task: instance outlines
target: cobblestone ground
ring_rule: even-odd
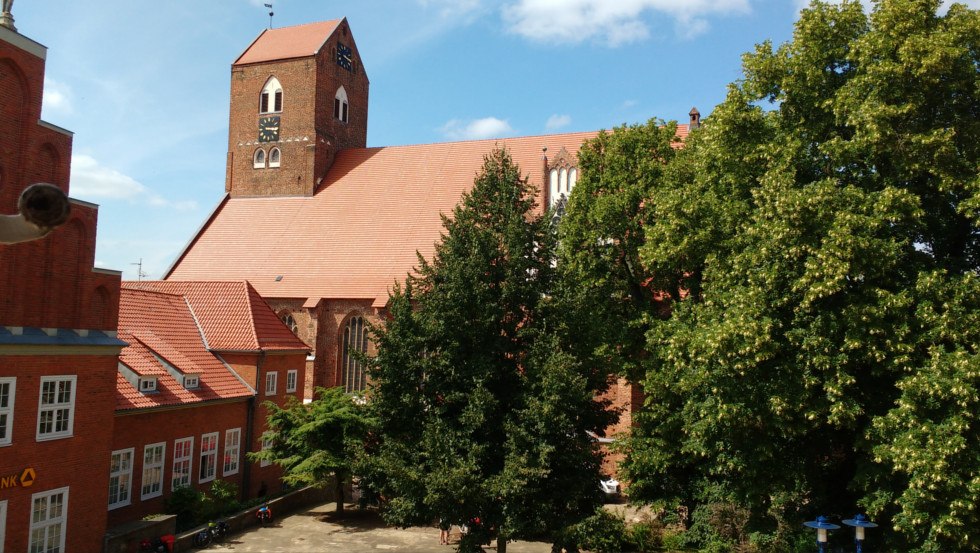
[[[274,524],[266,527],[254,527],[244,533],[228,537],[221,543],[212,545],[204,551],[216,552],[257,553],[261,552],[304,553],[344,552],[357,553],[393,551],[400,553],[453,553],[457,548],[453,545],[439,545],[439,531],[436,527],[402,529],[388,528],[375,516],[352,516],[338,520],[328,516],[334,510],[334,503],[328,503],[276,520]],[[550,553],[550,545],[536,542],[509,542],[507,553]],[[454,527],[451,536],[454,543],[458,538],[458,528]],[[496,547],[486,547],[487,552],[494,552]]]

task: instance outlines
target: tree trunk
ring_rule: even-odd
[[[336,513],[342,513],[344,510],[344,491],[343,480],[340,474],[335,473],[334,477],[335,479],[336,508]]]
[[[506,548],[507,542],[506,538],[502,537],[503,536],[498,536],[497,541],[497,553],[506,553]]]

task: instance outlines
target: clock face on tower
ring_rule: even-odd
[[[352,71],[352,53],[351,49],[342,43],[338,42],[337,49],[337,58],[336,63],[340,66],[348,71]]]
[[[259,119],[258,138],[259,142],[268,142],[279,141],[280,116],[267,116]]]

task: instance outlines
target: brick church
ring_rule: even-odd
[[[366,323],[383,316],[393,282],[403,280],[416,264],[416,251],[430,259],[442,229],[440,214],[449,212],[471,186],[486,154],[496,147],[505,147],[538,191],[541,210],[553,205],[569,193],[577,181],[577,150],[594,132],[389,147],[366,147],[370,81],[347,20],[343,19],[263,31],[231,65],[230,122],[225,197],[166,274],[166,280],[248,280],[313,350],[307,366],[308,390],[313,386],[341,386],[350,392],[365,389],[365,370],[351,352],[373,350],[365,331]],[[611,391],[627,410],[620,427],[630,425],[628,406],[639,399],[623,381]],[[686,137],[689,125],[679,125],[679,138]],[[692,110],[692,124],[697,124],[697,112]]]

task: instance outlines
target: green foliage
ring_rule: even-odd
[[[306,405],[292,396],[284,408],[270,402],[264,403],[268,410],[268,435],[272,438],[273,448],[247,454],[251,460],[267,460],[285,468],[284,482],[290,485],[324,485],[334,481],[339,493],[343,482],[350,478],[357,456],[364,446],[364,442],[373,423],[362,401],[355,396],[347,395],[341,387],[327,389],[317,388],[315,399]],[[343,510],[343,492],[337,494],[337,511]]]
[[[219,517],[227,516],[241,509],[242,505],[238,500],[239,492],[237,486],[233,483],[218,479],[213,481],[206,494],[190,486],[181,486],[174,490],[165,502],[165,513],[177,515],[176,525],[178,531],[184,531]]]
[[[628,235],[641,238],[638,263],[622,251],[623,266],[642,266],[670,310],[639,307],[628,328],[645,333],[646,345],[632,360],[648,398],[628,446],[626,469],[634,499],[682,501],[699,507],[702,520],[722,487],[726,501],[749,509],[746,530],[790,540],[800,522],[819,513],[848,516],[865,509],[882,523],[889,549],[935,551],[979,549],[980,428],[975,421],[980,380],[977,272],[980,268],[980,72],[980,13],[957,4],[941,15],[938,0],[880,0],[869,17],[855,0],[832,5],[815,2],[801,14],[792,41],[776,49],[766,42],[744,57],[744,78],[674,157],[647,156],[640,200],[626,185],[612,193],[622,198],[600,204],[640,206],[635,212],[620,211],[643,228]],[[582,182],[638,182],[634,167],[616,160],[617,152],[592,146],[583,150]],[[619,248],[617,234],[630,224],[592,216],[588,194],[571,199],[567,218],[591,222],[590,237],[596,244]],[[614,300],[635,294],[627,280],[601,280]],[[649,129],[622,129],[620,141],[639,144],[648,139]],[[624,338],[622,351],[633,351],[635,342]]]
[[[178,532],[192,528],[198,524],[201,519],[201,505],[204,497],[202,493],[192,487],[186,486],[182,486],[173,490],[169,497],[165,500],[165,513],[176,515],[176,524]]]
[[[578,547],[597,553],[617,553],[628,549],[630,545],[626,525],[622,517],[616,515],[602,508],[598,508],[593,515],[581,521],[574,529],[574,534],[577,540]]]
[[[605,403],[595,398],[605,387],[605,378],[569,353],[553,297],[552,238],[546,218],[535,214],[534,192],[504,149],[488,155],[473,188],[444,222],[445,232],[432,261],[420,258],[418,270],[389,299],[390,318],[374,331],[378,354],[369,364],[373,383],[370,406],[378,421],[378,431],[359,472],[386,498],[384,517],[395,525],[411,525],[444,518],[457,525],[479,517],[485,529],[501,540],[528,538],[560,540],[566,527],[591,514],[600,499],[598,487],[600,451],[588,432],[602,431],[612,418]],[[476,534],[462,547],[478,546]]]

